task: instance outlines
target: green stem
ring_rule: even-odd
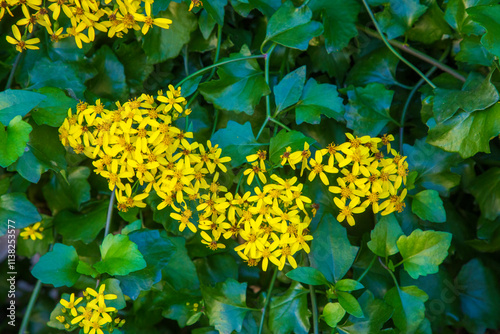
[[[394,282],[396,287],[397,287],[399,293],[400,289],[400,288],[396,278],[393,272],[385,265],[380,257],[379,256],[379,261],[382,267],[388,271]]]
[[[309,290],[310,292],[313,315],[313,320],[314,334],[318,334],[319,333],[318,322],[318,312],[316,299],[316,295],[314,290],[314,286],[310,285],[309,286]]]
[[[266,118],[260,129],[256,138],[256,140],[258,140],[264,129],[267,124],[271,118],[270,117],[266,117]]]
[[[23,54],[24,53],[19,53],[16,57],[9,75],[5,89],[6,90],[11,88],[16,70],[19,63]]]
[[[378,24],[374,15],[366,1],[367,0],[362,0],[364,5],[374,24],[380,36],[385,44],[394,55],[395,55],[408,66],[412,69],[428,83],[433,89],[437,87],[437,86],[432,83],[422,72],[407,60],[398,53],[394,48],[388,41],[386,37],[385,37]]]
[[[279,121],[273,118],[270,118],[270,121],[280,126],[288,131],[292,131],[291,129]]]
[[[376,257],[375,255],[371,261],[368,266],[362,274],[357,280],[359,283],[362,280],[372,267],[375,262],[376,258],[377,260],[377,255]]]
[[[282,110],[276,111],[273,117],[275,118],[281,113],[285,113],[289,111],[290,110],[295,109],[298,104],[299,103],[295,104],[294,104]],[[300,104],[300,101],[299,102]]]
[[[240,61],[244,61],[252,59],[264,58],[267,56],[264,54],[262,55],[257,55],[238,58],[225,60],[208,66],[195,72],[181,80],[175,87],[176,88],[180,87],[183,84],[187,81],[212,69],[213,68],[227,64]]]
[[[104,234],[104,238],[109,234],[109,230],[112,216],[112,212],[115,198],[116,186],[115,187],[111,194],[110,201],[108,207],[106,222],[105,230]]]
[[[188,59],[188,44],[186,44],[184,48],[184,53],[183,57],[184,63],[184,69],[187,77],[188,76],[189,76]]]
[[[465,83],[466,78],[455,70],[443,63],[429,56],[424,53],[396,40],[387,41],[392,45],[396,47],[401,50],[418,58],[448,73],[459,80]],[[383,40],[383,37],[376,32],[368,28],[359,25],[356,27],[360,30],[373,37]]]
[[[28,325],[30,316],[35,303],[40,291],[42,283],[39,279],[37,282],[33,291],[30,298],[27,308],[20,327],[19,334],[24,334]]]
[[[237,195],[242,181],[244,174],[242,173],[238,182],[237,187],[235,192],[235,196]]]
[[[269,86],[269,81],[270,83],[269,77],[270,61],[271,55],[277,45],[276,43],[273,43],[266,54],[265,63],[265,80],[267,85]],[[266,97],[266,111],[267,117],[271,117],[270,104],[270,96],[269,93]]]
[[[214,135],[218,121],[219,113],[219,109],[215,109],[215,117],[212,131],[211,136],[212,137]]]
[[[271,298],[272,292],[277,275],[278,271],[278,268],[275,268],[269,287],[264,307],[262,311],[262,314],[260,322],[258,334],[261,334],[264,326],[265,318],[266,311],[269,305]]]
[[[218,41],[214,63],[217,63],[219,59],[221,47],[222,37],[222,26],[220,25],[218,25]],[[211,72],[207,80],[207,81],[211,80],[215,73],[216,68],[214,67]]]

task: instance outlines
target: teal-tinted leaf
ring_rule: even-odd
[[[142,94],[145,89],[150,89],[149,84],[146,80],[154,70],[153,64],[148,63],[148,59],[144,51],[140,46],[139,42],[134,42],[129,44],[123,43],[119,44],[113,49],[118,59],[123,65],[126,78],[126,82],[132,96]]]
[[[240,283],[232,279],[228,279],[225,283],[219,283],[214,287],[206,286],[202,286],[201,289],[206,308],[206,313],[210,321],[210,324],[216,328],[221,334],[229,334],[235,331],[240,333],[243,321],[246,315],[250,310],[246,307],[246,295],[247,283]]]
[[[448,250],[450,246],[452,238],[451,234],[446,232],[430,231],[423,231],[417,228],[408,237],[403,235],[397,240],[397,245],[403,258],[404,268],[412,278],[416,279],[420,276],[437,273],[439,269],[438,267],[448,255]]]
[[[395,77],[396,69],[399,59],[395,56],[386,48],[380,48],[358,59],[347,75],[346,83],[347,85],[364,86],[370,83],[380,83],[386,85],[397,85],[398,83]]]
[[[198,21],[198,25],[204,39],[207,40],[209,39],[215,26],[217,23],[213,17],[205,10],[206,11],[201,11],[200,14]]]
[[[45,124],[53,127],[57,127],[61,126],[68,113],[69,108],[75,109],[77,101],[67,96],[64,91],[58,88],[46,87],[42,87],[37,91],[46,97],[31,113],[36,123],[40,125]]]
[[[127,235],[142,228],[142,221],[140,220],[135,220],[126,226],[121,230],[121,234]]]
[[[202,79],[202,76],[197,76],[193,78],[189,80],[188,80],[181,85],[181,88],[182,96],[185,97],[189,96],[194,93],[197,89]]]
[[[111,100],[122,99],[128,95],[128,89],[123,65],[116,56],[109,46],[104,45],[93,55],[92,62],[94,66],[98,71],[98,75],[89,81],[89,90],[97,96],[106,98]]]
[[[102,282],[100,286],[105,285],[104,295],[105,294],[113,294],[117,296],[117,298],[112,300],[106,300],[106,306],[109,307],[113,307],[117,309],[118,310],[125,308],[126,304],[126,302],[120,286],[120,281],[114,278],[109,278],[103,281]]]
[[[169,29],[165,29],[153,26],[151,31],[143,37],[143,42],[142,46],[148,58],[148,62],[154,64],[162,62],[168,59],[174,58],[178,56],[183,46],[190,41],[190,33],[197,28],[197,20],[195,15],[188,11],[188,6],[183,3],[170,2],[168,10],[160,12],[156,17],[166,18],[172,20],[173,22]]]
[[[432,118],[427,124],[430,129],[428,133],[427,142],[450,152],[458,152],[464,159],[472,156],[479,152],[483,152],[490,153],[489,141],[500,133],[500,104],[496,103],[490,108],[473,112],[461,112],[445,122],[436,124]]]
[[[34,128],[31,134],[28,144],[28,148],[42,165],[59,173],[63,171],[67,168],[67,164],[65,156],[66,150],[59,140],[58,129],[46,125],[42,125]]]
[[[307,51],[312,61],[311,68],[313,73],[321,72],[326,73],[332,78],[336,78],[338,81],[336,82],[343,82],[346,74],[350,68],[351,59],[350,58],[352,51],[344,48],[342,51],[336,52],[328,53],[324,46],[320,45],[321,46],[312,46]]]
[[[359,249],[358,247],[351,245],[347,237],[347,233],[344,227],[330,214],[326,214],[322,218],[318,228],[313,234],[314,239],[311,244],[311,251],[309,255],[311,266],[320,270],[327,280],[331,282],[335,282],[343,278],[352,265]]]
[[[223,25],[224,23],[224,8],[227,4],[227,0],[207,0],[203,2],[203,7],[215,20],[219,25]]]
[[[312,124],[319,124],[321,121],[321,115],[338,120],[341,120],[344,110],[343,102],[342,98],[338,96],[337,88],[335,85],[327,84],[318,84],[315,79],[310,78],[304,88],[302,96],[296,108],[296,123],[300,124],[304,122]]]
[[[429,44],[442,40],[444,36],[453,34],[450,27],[444,18],[444,14],[437,3],[433,2],[428,9],[420,18],[412,28],[406,34],[410,40],[416,41]]]
[[[364,288],[363,284],[355,280],[351,279],[343,279],[338,281],[335,285],[335,289],[339,291],[349,292],[357,290],[362,289]]]
[[[403,233],[403,232],[397,220],[393,214],[390,214],[381,218],[375,226],[370,235],[372,239],[366,244],[372,252],[377,255],[386,258],[391,255],[395,254],[399,251],[396,243],[398,239]]]
[[[437,123],[444,122],[453,116],[460,109],[470,112],[477,110],[483,110],[495,104],[499,99],[499,95],[494,85],[490,82],[491,78],[491,74],[484,79],[476,74],[472,73],[467,80],[467,81],[461,91],[438,88],[434,89],[435,97],[434,95],[433,110],[434,117]]]
[[[346,311],[348,313],[358,318],[363,318],[364,316],[363,312],[359,303],[354,296],[353,296],[349,293],[341,291],[337,291],[337,294],[338,300],[340,304]]]
[[[305,50],[308,48],[309,42],[312,38],[320,35],[323,31],[323,27],[321,23],[315,21],[311,21],[312,17],[312,12],[307,6],[303,6],[296,8],[291,1],[287,1],[278,9],[270,19],[267,28],[266,37],[264,43],[272,41],[285,46],[301,50]]]
[[[30,111],[42,102],[45,98],[45,96],[41,94],[29,91],[19,90],[9,90],[11,89],[1,92],[0,93],[0,123],[9,124],[13,118],[19,115],[23,117]]]
[[[298,102],[302,94],[305,82],[306,72],[306,66],[303,66],[286,75],[274,88],[274,92],[276,105],[276,111],[278,112]]]
[[[460,288],[459,293],[459,297],[462,311],[464,316],[463,322],[467,330],[473,333],[484,333],[488,327],[491,329],[500,327],[500,292],[498,286],[498,280],[489,268],[484,265],[479,259],[473,259],[462,267],[457,277],[457,284]]]
[[[104,228],[106,222],[107,210],[109,201],[102,201],[98,203],[84,208],[81,213],[77,213],[67,210],[61,211],[54,216],[54,224],[57,230],[64,238],[64,240],[73,241],[82,241],[85,243],[89,243],[93,241],[101,230]]]
[[[455,59],[461,62],[466,62],[470,64],[476,64],[486,66],[491,66],[494,59],[494,55],[487,51],[485,47],[480,43],[480,37],[473,35],[469,36],[464,36],[460,44],[460,51],[456,54]]]
[[[414,333],[419,327],[425,316],[425,307],[424,303],[428,300],[427,294],[415,286],[408,286],[398,289],[398,287],[394,287],[387,292],[384,298],[387,304],[388,304],[394,308],[394,312],[392,318],[397,328],[406,333]]]
[[[87,180],[90,175],[90,168],[81,166],[68,169],[68,176],[64,179],[60,174],[54,174],[51,180],[43,188],[43,192],[48,205],[54,215],[55,214],[62,210],[68,209],[79,210],[81,204],[89,200],[90,200],[90,185]]]
[[[420,16],[426,12],[427,7],[421,4],[419,0],[389,0],[389,6],[386,6],[383,12],[374,14],[382,29],[387,35],[389,39],[393,39],[402,35],[417,21]]]
[[[280,164],[281,160],[280,156],[285,152],[287,147],[290,146],[293,152],[298,150],[302,150],[304,146],[304,142],[308,142],[311,146],[315,141],[311,138],[307,137],[299,131],[291,131],[281,130],[277,135],[272,137],[270,141],[269,156],[269,160],[274,164]]]
[[[175,252],[166,266],[162,271],[163,279],[173,286],[174,289],[178,291],[182,289],[185,290],[192,290],[199,294],[199,287],[200,285],[195,266],[188,254],[185,244],[185,238],[181,237],[171,237],[169,238],[175,246]],[[166,236],[166,232],[163,232],[164,236]],[[178,268],[183,268],[179,272]]]
[[[310,267],[299,267],[287,273],[286,276],[298,282],[311,285],[328,285],[328,281],[320,271],[314,268]]]
[[[436,223],[444,223],[446,220],[446,213],[441,199],[438,192],[434,190],[423,190],[415,195],[413,199],[412,206],[412,212],[421,218],[421,219]]]
[[[252,115],[262,96],[270,94],[270,90],[265,81],[264,74],[261,70],[258,63],[254,58],[249,60],[240,61],[220,66],[217,72],[219,79],[204,83],[199,86],[199,90],[205,99],[216,107],[221,109],[238,112],[243,112]],[[244,46],[239,53],[230,55],[229,59],[235,59],[251,55],[248,47]]]
[[[362,309],[364,316],[363,318],[358,318],[351,315],[345,323],[341,324],[338,329],[340,333],[362,334],[376,334],[381,333],[380,331],[385,322],[390,318],[393,312],[392,308],[383,301],[379,299],[375,299],[372,292],[367,290],[357,299]]]
[[[27,199],[25,194],[19,193],[10,193],[0,196],[0,236],[4,235],[7,231],[10,220],[10,225],[17,229],[22,229],[34,223],[41,221],[42,218],[38,212],[36,207]]]
[[[70,287],[74,285],[80,276],[76,269],[79,261],[77,252],[73,246],[68,246],[60,243],[56,243],[53,248],[53,250],[43,255],[34,267],[31,273],[35,277],[46,284],[51,284],[55,287],[67,286]]]
[[[145,268],[147,264],[142,255],[139,251],[137,245],[131,241],[130,241],[128,236],[118,234],[116,235],[108,234],[100,246],[102,261],[95,263],[94,268],[100,273],[107,273],[111,275],[126,275],[132,272],[140,270]]]
[[[487,171],[479,176],[469,185],[468,190],[476,199],[480,207],[482,215],[489,220],[495,220],[500,214],[500,168],[497,167],[488,169]]]
[[[500,25],[499,21],[500,15],[500,5],[496,4],[497,5],[482,6],[478,6],[472,7],[467,9],[467,13],[473,21],[481,25],[486,29],[486,33],[481,37],[481,42],[486,48],[490,52],[500,58]]]
[[[272,297],[270,303],[268,324],[271,331],[276,334],[290,334],[288,333],[304,334],[308,333],[310,327],[309,318],[311,313],[307,306],[307,300],[308,290],[306,290],[298,283],[292,283],[289,289],[284,293],[280,295]]]
[[[220,254],[215,254],[202,258],[197,259],[194,261],[200,281],[201,285],[210,285],[215,283],[224,282],[230,278],[237,280],[238,278],[238,265],[235,260],[234,257],[226,253],[222,253]]]
[[[248,0],[248,3],[252,5],[255,9],[256,8],[267,17],[271,17],[274,13],[274,12],[278,10],[282,4],[282,0]]]
[[[341,321],[344,316],[346,312],[339,303],[333,303],[329,302],[331,303],[326,304],[323,310],[323,317],[325,321],[329,326],[333,328],[337,327],[337,324]]]
[[[24,152],[29,139],[29,135],[33,128],[29,124],[22,120],[22,116],[19,115],[14,117],[6,127],[0,122],[0,141],[3,145],[0,145],[0,166],[5,168],[15,162]]]
[[[354,0],[312,0],[309,5],[311,9],[314,13],[321,11],[323,18],[325,45],[328,53],[339,51],[348,45],[350,40],[358,34],[357,27],[356,29],[357,17],[360,10],[360,6],[358,2]]]
[[[393,120],[390,114],[390,107],[393,99],[394,91],[386,89],[384,85],[379,83],[372,83],[363,88],[358,88],[348,91],[349,103],[346,108],[345,118],[347,122],[347,126],[352,129],[356,135],[361,136],[366,135],[377,136],[389,122]]]
[[[93,278],[97,278],[99,275],[99,274],[92,266],[92,265],[86,262],[79,260],[78,267],[77,265],[76,271],[81,274],[85,275],[90,276]]]
[[[256,140],[249,122],[241,125],[233,121],[229,121],[226,128],[218,130],[212,137],[211,140],[213,145],[218,144],[220,148],[222,148],[224,156],[228,156],[232,158],[231,163],[232,167],[237,167],[246,162],[246,156],[257,151],[258,146],[262,146]]]

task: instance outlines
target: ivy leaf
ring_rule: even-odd
[[[310,267],[299,267],[287,273],[286,276],[295,281],[306,284],[313,285],[328,285],[328,281],[320,271],[314,268]]]
[[[90,200],[90,185],[87,180],[90,175],[90,170],[88,167],[80,166],[68,170],[67,178],[63,179],[63,177],[58,174],[54,175],[50,181],[43,188],[43,193],[49,207],[53,214],[66,209],[79,210],[81,204],[89,200]]]
[[[425,317],[425,307],[424,303],[429,299],[426,293],[415,286],[406,286],[399,289],[396,287],[391,288],[384,296],[385,302],[394,308],[394,312],[392,318],[397,328],[406,333],[415,333],[418,328]]]
[[[471,17],[468,13],[468,8],[475,7],[479,5],[483,5],[498,4],[498,1],[494,0],[480,0],[479,2],[475,1],[453,0],[449,0],[446,7],[445,16],[446,21],[455,29],[463,35],[469,35],[473,34],[479,36],[485,34],[485,29],[477,23],[471,19]]]
[[[285,151],[288,146],[292,147],[292,152],[303,149],[304,145],[304,142],[308,142],[311,146],[315,141],[311,138],[307,137],[299,131],[290,131],[282,130],[275,136],[271,137],[269,151],[269,159],[272,163],[278,165],[281,161],[280,157]]]
[[[321,121],[321,115],[323,115],[336,120],[341,120],[344,110],[343,101],[338,95],[337,88],[335,85],[327,84],[318,84],[314,78],[310,78],[304,88],[301,99],[296,108],[296,123],[299,124],[306,122],[312,124],[319,124]]]
[[[61,126],[68,113],[68,109],[71,108],[75,111],[76,105],[76,101],[65,94],[64,91],[58,88],[48,87],[42,87],[37,91],[46,97],[42,102],[38,104],[37,108],[32,111],[32,116],[36,123],[40,125],[45,124],[53,127],[57,127]]]
[[[484,173],[474,179],[474,182],[470,184],[467,190],[475,197],[480,207],[482,215],[489,220],[495,220],[500,214],[500,168],[495,167],[489,169]]]
[[[320,35],[323,31],[323,26],[320,22],[312,21],[312,12],[310,8],[306,6],[295,7],[291,1],[287,1],[273,14],[268,23],[266,36],[264,42],[272,41],[290,48],[294,48],[305,51],[308,48],[309,42],[312,38]]]
[[[399,251],[396,243],[399,237],[403,235],[403,232],[397,220],[393,214],[390,214],[381,218],[375,226],[370,235],[371,239],[367,244],[368,248],[375,254],[381,257],[387,258],[387,257],[395,254]]]
[[[279,112],[288,107],[291,106],[299,101],[304,87],[306,75],[306,66],[303,66],[286,75],[274,88],[274,92],[276,105],[276,112]]]
[[[199,86],[199,91],[207,101],[215,105],[217,108],[237,112],[244,112],[251,116],[262,96],[270,94],[270,90],[265,80],[264,75],[255,59],[241,61],[220,66],[217,72],[220,80],[214,80],[204,83]],[[243,46],[240,53],[230,55],[229,59],[237,59],[242,57],[251,55],[247,46]]]
[[[354,0],[312,0],[309,5],[313,12],[321,12],[323,19],[325,43],[326,49],[328,53],[339,51],[348,45],[351,39],[359,34],[356,27],[357,19],[360,9],[360,5]]]
[[[310,327],[309,318],[311,314],[307,306],[307,300],[308,290],[304,289],[300,284],[295,282],[290,287],[286,292],[280,295],[274,296],[271,299],[269,311],[269,328],[272,333],[278,334],[301,333],[308,333]]]
[[[126,83],[126,79],[124,67],[110,47],[104,44],[93,56],[92,61],[94,67],[98,70],[98,74],[93,79],[89,80],[89,90],[96,95],[112,100],[124,98],[128,95],[129,91],[128,87]]]
[[[355,134],[359,136],[366,135],[377,136],[392,119],[390,115],[390,107],[393,99],[394,91],[386,89],[384,85],[379,83],[372,83],[363,88],[358,88],[348,91],[349,103],[346,108],[345,118],[349,128],[353,129]]]
[[[425,190],[416,194],[413,199],[412,206],[412,212],[422,219],[425,220],[436,223],[444,223],[446,220],[446,212],[443,205],[443,202],[440,197],[438,192],[434,190]]]
[[[349,293],[341,291],[337,291],[337,296],[340,304],[347,312],[355,317],[359,318],[363,318],[364,316],[363,312],[359,303],[354,296],[353,296]]]
[[[229,121],[226,128],[218,130],[212,137],[211,140],[213,145],[218,144],[223,150],[223,155],[231,157],[231,165],[236,168],[246,162],[246,156],[256,151],[257,147],[264,145],[257,142],[249,121],[242,125],[233,121]]]
[[[496,4],[497,5],[482,6],[478,6],[472,7],[467,9],[467,13],[470,17],[472,21],[476,22],[482,26],[486,29],[486,33],[481,37],[481,42],[486,48],[490,52],[500,58],[500,25],[497,20],[500,18],[500,5]]]
[[[206,308],[206,313],[212,326],[222,334],[229,334],[235,331],[240,333],[245,316],[250,310],[246,305],[246,295],[247,283],[240,283],[232,279],[229,279],[222,283],[217,283],[215,287],[205,286],[201,285],[201,289]]]
[[[351,267],[358,252],[359,248],[351,245],[347,237],[347,233],[344,227],[329,213],[323,216],[317,229],[313,234],[313,240],[311,244],[311,251],[309,255],[311,266],[320,270],[327,280],[331,282],[335,282],[343,278],[344,276]]]
[[[421,42],[427,44],[431,44],[440,40],[446,35],[452,34],[450,27],[444,18],[444,14],[437,3],[433,2],[429,7],[429,8],[406,34],[410,40]]]
[[[480,37],[473,35],[469,36],[464,36],[460,44],[460,51],[456,54],[455,59],[461,62],[466,62],[470,64],[476,64],[486,66],[491,66],[494,59],[494,55],[487,51],[485,47],[480,43]]]
[[[420,276],[437,273],[439,269],[438,267],[448,255],[448,250],[450,246],[452,238],[451,234],[446,232],[430,231],[423,231],[417,228],[408,237],[403,235],[397,240],[397,245],[403,258],[404,268],[412,278],[416,279]]]
[[[0,199],[0,236],[4,235],[7,231],[9,223],[9,219],[12,222],[9,224],[17,229],[22,229],[34,223],[41,221],[42,219],[35,206],[27,199],[25,194],[21,193],[9,193],[1,196]]]
[[[75,247],[57,243],[53,246],[53,250],[43,255],[34,267],[31,272],[34,277],[46,284],[52,284],[55,288],[65,286],[70,287],[74,285],[81,275],[76,271],[79,260]]]
[[[384,11],[374,14],[382,29],[387,35],[388,39],[393,39],[402,35],[417,21],[419,17],[423,15],[426,11],[428,7],[421,5],[419,0],[389,0],[388,2],[389,6],[385,6]]]
[[[396,68],[400,60],[386,48],[380,48],[358,59],[347,75],[346,85],[363,86],[372,83],[378,83],[386,85],[397,85],[399,84],[395,77],[396,73]]]
[[[0,123],[9,124],[13,118],[19,115],[23,117],[29,112],[43,101],[46,97],[41,94],[29,91],[19,90],[13,90],[9,89],[0,93]]]
[[[29,139],[29,135],[33,128],[29,124],[22,120],[22,116],[18,115],[10,121],[7,127],[0,123],[0,141],[2,144],[0,147],[0,166],[7,167],[16,161],[24,152]]]
[[[224,23],[224,12],[225,14],[224,8],[227,4],[227,0],[207,0],[203,2],[203,7],[215,20],[218,24],[222,26]]]
[[[338,303],[333,303],[329,302],[331,303],[326,304],[323,310],[323,317],[325,321],[330,327],[335,328],[336,328],[338,323],[341,321],[344,316],[346,312],[342,306]]]
[[[94,268],[100,273],[106,273],[112,275],[126,275],[132,272],[140,270],[145,268],[147,264],[139,250],[137,245],[131,241],[130,241],[128,236],[118,234],[116,235],[108,234],[104,239],[100,247],[102,260],[94,264]]]

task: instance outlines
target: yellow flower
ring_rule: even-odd
[[[248,175],[247,180],[247,184],[250,185],[254,178],[256,174],[260,180],[264,183],[267,183],[267,180],[264,174],[264,170],[261,169],[258,162],[254,162],[253,164],[252,162],[252,167],[247,169],[244,171],[244,175]]]
[[[191,11],[194,7],[198,7],[203,6],[203,4],[201,0],[191,0],[191,3],[189,7],[189,11]]]
[[[68,301],[64,300],[66,299],[61,299],[60,302],[65,308],[70,310],[71,314],[75,317],[77,316],[76,304],[77,306],[79,302],[80,303],[83,298],[81,297],[75,300],[75,295],[73,292],[70,296],[70,300]]]
[[[318,174],[321,180],[325,185],[329,185],[329,181],[325,173],[325,171],[329,173],[337,173],[338,169],[332,166],[328,165],[322,165],[323,155],[319,149],[315,154],[315,159],[312,159],[309,161],[311,165],[311,171],[308,178],[308,179],[311,183]]]
[[[302,151],[298,151],[291,153],[288,161],[289,161],[290,165],[294,165],[298,163],[299,162],[301,162],[301,172],[300,176],[304,175],[303,174],[303,171],[307,168],[308,170],[308,166],[307,162],[311,155],[311,153],[309,149],[309,144],[306,142],[304,142],[304,148]]]
[[[33,240],[39,239],[43,239],[43,235],[41,233],[44,229],[45,228],[41,227],[41,222],[36,222],[33,226],[24,228],[23,232],[20,233],[21,238],[22,236],[25,240],[29,238]]]
[[[226,247],[224,244],[218,242],[219,237],[210,237],[205,231],[201,231],[201,237],[203,238],[202,243],[208,245],[206,246],[212,250],[223,249]]]
[[[22,52],[27,49],[38,50],[39,48],[40,47],[33,45],[41,42],[39,38],[33,38],[28,40],[24,40],[20,33],[19,29],[16,25],[12,25],[12,30],[14,37],[8,36],[6,38],[7,42],[16,46],[16,50],[19,52]]]
[[[113,300],[117,298],[117,295],[113,294],[104,294],[105,288],[105,284],[102,284],[99,288],[99,290],[97,291],[89,287],[86,288],[86,292],[90,295],[97,299],[99,301],[109,300]]]
[[[356,207],[357,203],[358,205],[360,201],[361,200],[357,197],[350,201],[349,205],[346,205],[346,201],[345,200],[341,200],[336,197],[335,196],[334,201],[335,203],[340,210],[340,212],[336,219],[340,222],[341,222],[347,219],[347,221],[350,226],[354,226],[355,225],[355,221],[353,217],[353,213],[361,213],[365,211],[365,207]]]
[[[263,150],[257,150],[259,151],[255,154],[249,155],[245,159],[249,162],[253,162],[257,160],[259,160],[259,164],[260,168],[262,171],[266,171],[265,162],[267,155],[267,151]]]
[[[110,312],[116,312],[116,308],[106,306],[104,299],[100,299],[98,300],[96,299],[88,303],[93,310],[93,317],[99,316],[106,320],[106,323],[112,321],[111,316],[107,313]]]
[[[101,328],[102,326],[108,322],[105,318],[93,317],[92,316],[91,320],[84,320],[82,321],[84,328],[84,333],[95,334],[104,334],[104,333]]]
[[[163,96],[159,96],[157,97],[158,101],[168,104],[165,107],[164,112],[168,112],[173,108],[180,113],[182,113],[183,109],[183,107],[178,103],[181,103],[185,101],[185,97],[176,97],[171,91],[167,91],[167,97]]]

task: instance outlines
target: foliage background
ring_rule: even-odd
[[[373,136],[391,133],[396,137],[395,148],[407,155],[412,177],[406,210],[389,218],[407,236],[417,229],[449,232],[452,236],[450,251],[437,273],[413,279],[401,266],[395,273],[400,286],[416,286],[428,295],[427,301],[409,290],[398,300],[394,295],[392,275],[377,261],[363,279],[364,290],[353,292],[366,317],[345,316],[336,329],[342,333],[401,332],[481,333],[500,327],[499,261],[500,239],[500,122],[498,58],[500,54],[500,6],[496,1],[368,0],[383,31],[405,58],[427,75],[438,88],[432,89],[416,72],[398,59],[383,43],[361,1],[311,0],[299,12],[292,6],[302,6],[301,1],[259,0],[204,0],[204,7],[188,13],[189,1],[156,0],[152,12],[175,21],[168,31],[155,27],[146,37],[131,32],[122,39],[110,39],[100,33],[95,42],[80,49],[69,39],[52,45],[48,36],[40,33],[41,49],[24,54],[15,68],[13,90],[0,92],[0,122],[13,128],[2,130],[0,146],[1,173],[0,180],[0,233],[6,233],[6,219],[14,219],[19,229],[42,219],[49,227],[42,242],[18,239],[18,315],[22,315],[36,280],[29,271],[53,241],[52,230],[58,242],[73,246],[81,258],[98,258],[109,196],[106,183],[94,174],[89,160],[66,151],[58,140],[57,129],[78,100],[94,101],[99,98],[109,104],[163,88],[214,62],[218,41],[218,24],[221,28],[220,59],[237,54],[259,54],[274,42],[278,44],[270,59],[269,86],[264,77],[264,61],[254,60],[219,69],[216,76],[208,82],[193,81],[182,92],[191,96],[197,90],[188,124],[199,141],[211,139],[232,154],[234,170],[224,177],[224,183],[235,188],[242,157],[257,148],[255,136],[266,119],[265,95],[271,94],[272,110],[285,109],[277,119],[292,129],[299,142],[308,136],[321,145],[345,141],[344,132]],[[147,245],[139,232],[135,238],[141,252],[157,260],[152,269],[162,274],[159,284],[131,274],[121,280],[121,288],[132,298],[121,312],[127,323],[122,332],[175,333],[182,332],[211,333],[213,326],[255,334],[272,273],[248,267],[231,251],[213,253],[203,248],[198,238],[175,231],[168,217],[152,207],[126,214],[114,213],[112,231],[117,231],[140,218],[153,242]],[[373,215],[363,214],[354,227],[340,226],[334,217],[338,210],[319,185],[310,185],[309,195],[321,206],[311,228],[315,240],[327,234],[328,238],[315,245],[332,257],[328,259],[349,269],[346,277],[358,279],[373,256],[367,244],[376,221]],[[306,284],[302,285],[280,273],[273,293],[266,330],[276,333],[313,331],[312,307]],[[90,276],[80,276],[74,288],[44,286],[31,316],[30,333],[54,333],[46,324],[61,295],[92,283]],[[18,54],[4,39],[0,39],[0,79],[5,86]],[[196,324],[184,328],[191,312],[185,304],[203,300],[208,309]],[[264,149],[281,128],[269,122],[258,140]],[[9,33],[14,20],[7,16],[0,23],[2,37]],[[286,106],[278,104],[285,91],[298,97]],[[325,295],[317,293],[319,315],[328,301]],[[332,331],[323,318],[319,319],[319,331]],[[278,91],[277,86],[291,72],[295,76]],[[292,143],[293,137],[276,142],[280,148]],[[6,260],[0,264],[0,272],[8,272]],[[2,321],[0,330],[7,333],[11,329]],[[2,297],[8,283],[1,281]],[[247,137],[235,139],[244,129]],[[326,90],[313,89],[318,82]]]

